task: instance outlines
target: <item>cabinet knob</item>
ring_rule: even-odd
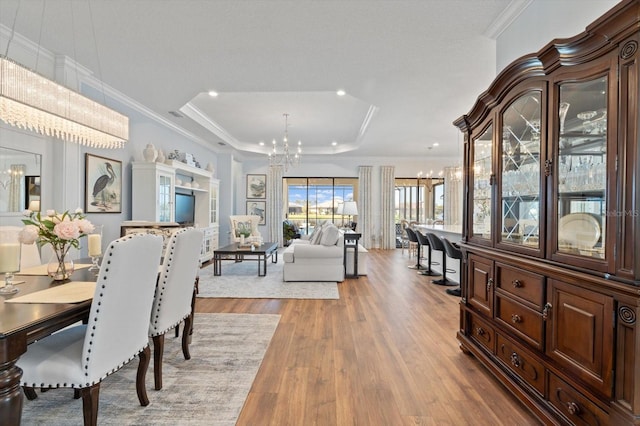
[[[566,405],[568,412],[572,415],[579,415],[581,412],[580,406],[577,403],[573,402],[568,402]]]
[[[521,360],[519,356],[516,352],[513,352],[510,357],[510,361],[513,366],[517,368],[519,368],[521,364]]]
[[[518,280],[517,279],[513,281],[512,282],[513,287],[518,288],[522,287],[522,283]]]
[[[477,327],[476,330],[476,334],[479,336],[483,336],[485,333],[484,329],[481,327]]]
[[[494,282],[492,278],[489,278],[487,282],[487,290],[488,292],[491,290],[491,286],[492,287]]]
[[[512,314],[512,318],[511,318],[513,323],[518,323],[522,322],[522,318],[518,315],[516,314]]]
[[[542,312],[542,317],[545,322],[547,320],[549,315],[552,308],[552,306],[550,303],[546,303]]]

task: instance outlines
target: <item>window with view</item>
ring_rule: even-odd
[[[356,217],[341,214],[341,204],[346,201],[357,201],[358,183],[358,178],[284,178],[285,217],[295,225],[301,234],[311,234],[317,223],[324,220],[330,220],[339,227],[347,226],[350,221],[355,221]]]

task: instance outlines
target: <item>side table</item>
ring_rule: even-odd
[[[344,257],[343,261],[345,270],[345,278],[358,278],[358,242],[361,237],[362,233],[344,233]],[[350,248],[354,250],[354,260],[353,275],[349,274],[347,270],[347,250]]]

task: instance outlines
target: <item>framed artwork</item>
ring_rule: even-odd
[[[120,161],[94,155],[87,153],[85,157],[85,213],[121,213],[122,209],[122,162]]]
[[[266,225],[266,201],[253,201],[251,200],[246,202],[246,209],[247,215],[256,215],[260,217],[259,225]]]
[[[266,174],[248,174],[247,179],[246,198],[251,199],[266,199]]]

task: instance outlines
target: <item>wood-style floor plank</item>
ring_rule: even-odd
[[[460,351],[455,335],[459,325],[459,298],[445,294],[445,288],[430,283],[431,278],[419,275],[407,266],[416,262],[400,250],[369,250],[368,276],[339,283],[340,300],[197,299],[196,312],[280,314],[281,319],[238,420],[238,425],[477,425],[541,425],[475,358]]]

